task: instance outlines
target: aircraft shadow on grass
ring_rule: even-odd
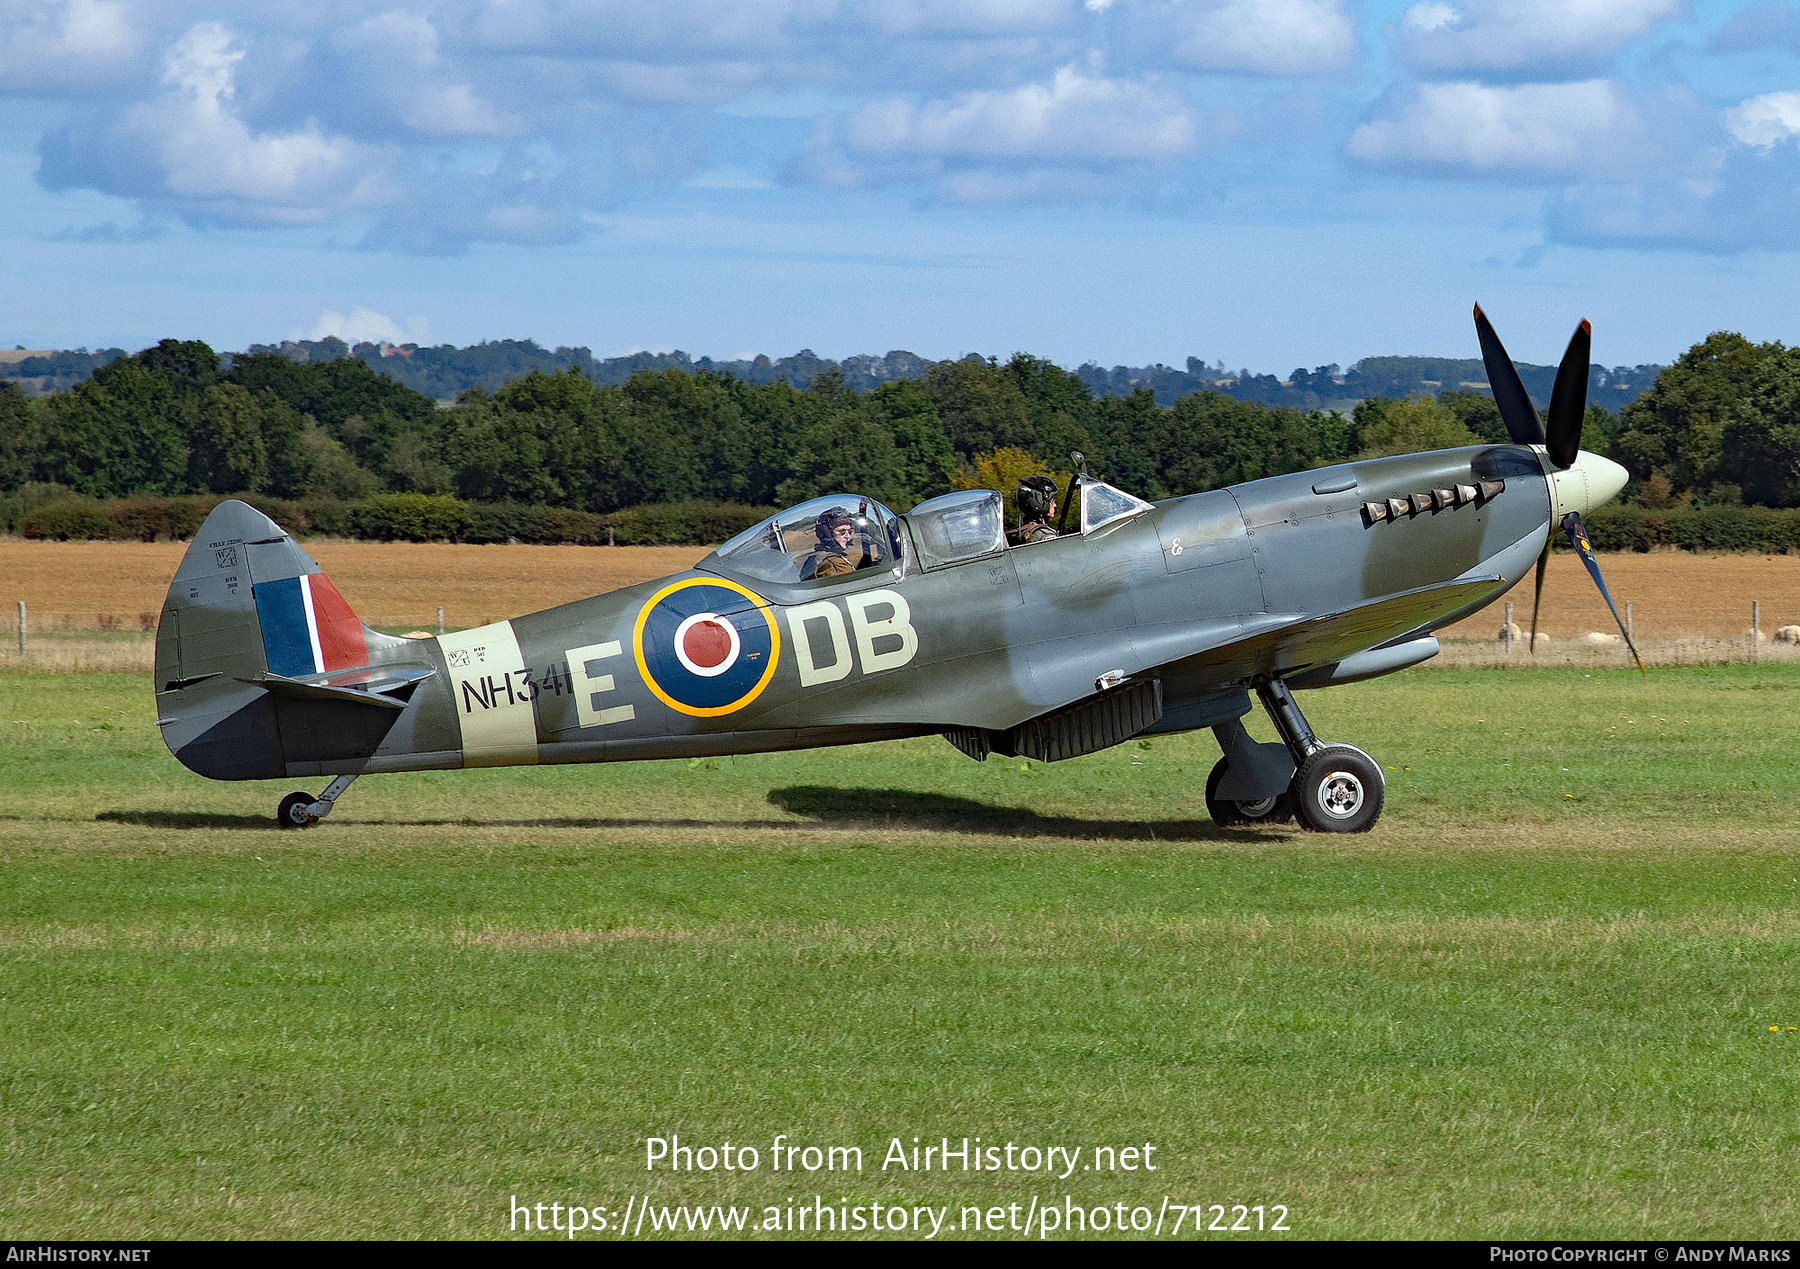
[[[501,820],[466,818],[366,821],[342,820],[342,824],[378,823],[392,827],[513,827],[559,829],[692,828],[754,831],[800,827],[874,827],[1013,837],[1100,839],[1137,841],[1268,840],[1264,832],[1222,829],[1202,819],[1145,821],[1044,815],[1027,808],[992,804],[965,797],[911,790],[797,786],[773,790],[767,796],[771,806],[814,822],[807,826],[779,820],[705,820],[668,817],[577,817]],[[150,811],[103,811],[94,817],[98,821],[177,830],[280,831],[275,823],[264,816],[202,812]]]
[[[264,816],[192,812],[126,811],[105,811],[95,815],[95,821],[168,829],[278,830],[279,826]]]
[[[1174,841],[1208,839],[1263,840],[1264,833],[1222,829],[1207,819],[1144,821],[1044,815],[1028,808],[991,804],[964,797],[911,790],[799,786],[770,791],[768,801],[788,813],[809,817],[829,826],[880,826],[1014,837],[1096,838],[1143,841]]]
[[[333,824],[348,826],[595,829],[644,827],[760,830],[793,826],[779,820],[741,820],[737,821],[638,817],[566,817],[523,819],[448,818],[441,817],[426,819],[334,819]],[[111,811],[97,814],[95,820],[169,829],[280,830],[280,825],[264,816],[195,812]]]

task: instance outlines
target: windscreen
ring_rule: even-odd
[[[1150,504],[1100,481],[1084,481],[1081,488],[1082,498],[1082,519],[1081,530],[1084,534],[1114,521],[1148,509]]]

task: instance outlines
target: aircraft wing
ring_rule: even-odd
[[[1257,674],[1284,675],[1329,664],[1439,620],[1481,601],[1509,584],[1505,578],[1497,575],[1462,579],[1395,594],[1376,601],[1323,615],[1295,618],[1166,662],[1150,671],[1186,688],[1240,683]]]

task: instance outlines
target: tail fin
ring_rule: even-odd
[[[368,757],[393,722],[395,705],[367,711],[352,699],[330,700],[332,689],[313,687],[310,696],[279,698],[280,689],[301,687],[291,682],[367,666],[381,651],[410,643],[366,628],[311,557],[270,518],[241,501],[222,502],[205,520],[183,558],[163,608],[157,634],[155,669],[160,725],[170,750],[193,771],[218,779],[252,779],[318,773],[321,763]]]

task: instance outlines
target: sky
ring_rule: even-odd
[[[140,347],[172,335],[221,347],[321,336],[433,343],[515,338],[590,347],[597,356],[679,348],[696,355],[1033,352],[1068,365],[1205,361],[1273,373],[1384,354],[1478,356],[1468,311],[1479,300],[1518,360],[1553,363],[1580,317],[1594,321],[1594,360],[1611,366],[1667,361],[1714,329],[1793,342],[1800,317],[1800,9],[1783,0],[481,0],[412,5],[272,0],[253,6],[157,0],[0,0],[0,347]]]

